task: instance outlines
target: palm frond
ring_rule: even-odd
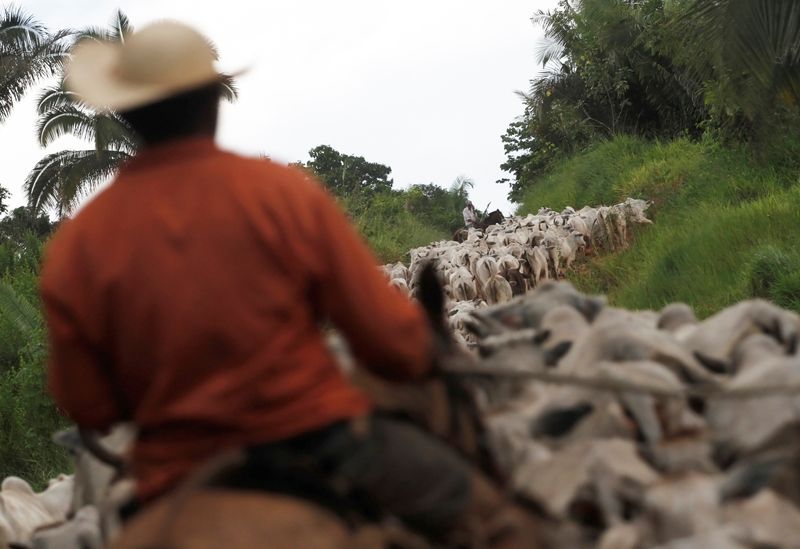
[[[564,44],[551,38],[545,38],[537,47],[536,55],[537,57],[537,62],[540,66],[545,67],[552,61],[560,62],[560,60],[564,53]]]
[[[40,145],[46,147],[62,136],[70,135],[90,141],[95,141],[95,130],[94,115],[72,105],[63,105],[51,109],[42,115],[37,122],[37,133]]]
[[[23,12],[21,8],[12,6],[5,8],[0,19],[0,51],[14,50],[31,48],[47,37],[47,32],[46,28],[31,16]]]
[[[87,41],[108,42],[112,41],[111,33],[107,28],[96,26],[82,28],[78,33],[78,41]]]
[[[39,312],[25,297],[21,295],[10,285],[4,281],[0,281],[0,316],[6,318],[25,338],[33,338],[42,325],[42,320]]]
[[[124,122],[115,113],[97,113],[71,103],[66,103],[63,96],[59,97],[55,93],[56,97],[48,96],[45,100],[51,100],[55,106],[40,114],[36,127],[40,145],[46,147],[64,135],[71,135],[94,143],[96,150],[119,150],[133,154],[137,148],[137,142],[134,134]]]
[[[20,100],[31,86],[42,78],[55,75],[68,55],[69,46],[67,38],[71,36],[70,31],[62,31],[41,37],[26,33],[32,37],[24,44],[20,45],[17,39],[0,46],[0,122],[7,117],[16,102]]]
[[[127,15],[119,9],[110,20],[108,27],[94,26],[85,27],[78,32],[78,39],[105,42],[123,43],[126,37],[133,32],[133,28]]]
[[[235,102],[239,96],[239,91],[234,78],[228,75],[223,75],[220,85],[220,94],[223,99],[229,102]]]
[[[96,150],[113,150],[125,152],[134,155],[138,147],[138,142],[134,133],[124,121],[120,117],[113,113],[97,113],[93,115],[94,136],[95,146]]]
[[[37,98],[37,110],[40,116],[53,109],[65,106],[74,106],[86,110],[90,107],[81,99],[79,95],[66,89],[63,81],[55,86],[47,86],[42,89]]]
[[[800,4],[795,0],[695,0],[676,18],[675,25],[694,26],[697,46],[710,48],[714,63],[701,69],[714,70],[715,74],[701,76],[718,79],[724,92],[751,115],[761,111],[767,106],[781,99],[795,106],[800,104]]]
[[[50,154],[40,160],[27,177],[24,186],[30,207],[36,212],[55,208],[61,215],[71,212],[84,197],[88,195],[97,185],[107,180],[130,155],[122,151],[106,150],[68,150]]]
[[[112,41],[117,42],[124,43],[127,36],[133,32],[133,28],[128,17],[122,10],[118,10],[114,16],[110,24],[111,30],[109,36]]]

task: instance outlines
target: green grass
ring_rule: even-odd
[[[755,296],[765,297],[785,307],[800,310],[800,253],[796,242],[800,234],[800,189],[797,165],[786,161],[776,168],[774,163],[755,162],[742,148],[727,149],[712,143],[695,143],[682,139],[669,142],[653,142],[621,136],[562,162],[526,194],[520,213],[535,212],[541,206],[561,207],[618,203],[629,196],[652,199],[655,203],[650,213],[655,225],[635,230],[634,242],[627,251],[583,262],[571,278],[582,290],[607,294],[613,304],[630,308],[657,309],[673,301],[682,301],[694,306],[699,315],[705,316],[736,301]]]
[[[10,475],[20,476],[28,481],[37,489],[43,489],[49,479],[72,468],[67,452],[51,442],[51,435],[68,423],[59,413],[46,390],[45,369],[47,347],[43,321],[38,311],[37,270],[23,263],[8,267],[0,279],[3,288],[0,298],[0,478]],[[38,262],[39,250],[20,253],[18,258],[25,258],[26,254]],[[28,307],[19,308],[21,302]]]
[[[404,197],[399,194],[376,195],[369,203],[360,203],[356,201],[341,200],[342,205],[349,213],[353,222],[376,255],[381,263],[407,261],[408,251],[414,247],[423,246],[435,241],[449,238],[453,235],[415,215],[405,207]]]
[[[381,263],[401,261],[407,262],[407,253],[412,248],[426,245],[434,241],[451,238],[452,235],[427,225],[414,218],[412,214],[407,213],[395,218],[386,219],[378,216],[366,215],[355,220],[356,224]]]

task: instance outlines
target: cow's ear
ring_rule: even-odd
[[[71,427],[57,432],[52,435],[52,440],[55,444],[72,452],[76,451],[82,447],[80,436],[76,427]]]
[[[713,373],[720,374],[731,373],[732,369],[731,365],[727,361],[710,356],[705,354],[700,351],[694,351],[694,356],[697,360],[704,368]]]
[[[545,362],[546,366],[551,367],[557,366],[559,362],[570,350],[573,344],[571,341],[563,341],[545,353]]]

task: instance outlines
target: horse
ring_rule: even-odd
[[[482,219],[475,223],[474,228],[478,229],[484,233],[489,226],[503,222],[505,218],[501,211],[498,209],[482,217]],[[461,243],[465,241],[469,235],[468,228],[463,228],[463,227],[456,230],[452,236],[452,240]]]
[[[498,209],[484,216],[475,226],[484,232],[489,226],[501,223],[505,220],[505,218],[501,211]]]

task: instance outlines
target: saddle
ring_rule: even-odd
[[[427,549],[428,544],[409,532],[379,525],[380,515],[345,487],[301,459],[278,470],[264,470],[249,460],[245,451],[236,451],[219,456],[198,470],[174,492],[140,511],[127,521],[118,538],[109,545],[110,549],[209,549],[227,546],[245,549],[269,547],[273,549],[347,549]]]

